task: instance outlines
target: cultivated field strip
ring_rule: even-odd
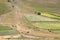
[[[23,15],[29,20],[32,21],[59,21],[59,20],[46,17],[35,15],[29,14],[31,15],[28,14]]]

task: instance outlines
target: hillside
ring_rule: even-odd
[[[21,0],[23,1],[25,5],[31,6],[34,10],[35,11],[46,12],[51,14],[60,15],[60,0]]]
[[[59,4],[59,0],[58,1],[56,0],[11,0],[11,2],[9,2],[5,0],[1,0],[0,5],[1,3],[1,10],[0,11],[2,10],[2,12],[0,12],[1,13],[2,14],[4,15],[0,15],[0,29],[1,27],[0,32],[1,32],[0,36],[3,35],[4,36],[4,35],[8,35],[10,36],[8,37],[5,36],[6,39],[7,37],[8,39],[6,40],[16,40],[17,37],[17,40],[20,40],[22,37],[22,40],[25,38],[32,38],[30,39],[37,38],[41,38],[39,39],[38,40],[42,39],[40,40],[47,40],[45,39],[50,40],[56,40],[54,39],[58,40],[59,37],[59,40],[60,40],[60,13],[59,12],[60,8],[59,10],[60,5]],[[42,14],[40,15],[36,14],[39,12]],[[3,14],[4,13],[7,12],[9,13]],[[12,39],[9,39],[10,37]],[[2,37],[3,39],[4,37]]]
[[[11,10],[11,6],[9,5],[12,5],[5,0],[0,0],[0,14],[2,14],[7,12]]]

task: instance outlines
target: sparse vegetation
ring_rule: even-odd
[[[36,22],[36,24],[34,21],[33,25],[40,28],[47,29],[60,29],[60,22],[57,22],[53,21],[55,22],[51,21],[50,22],[48,21],[44,22],[38,22],[40,23]]]
[[[10,11],[10,7],[8,5],[10,4],[6,4],[8,3],[4,0],[0,0],[0,15],[5,13],[9,11]]]
[[[12,38],[8,40],[51,40],[49,39],[54,40],[60,40],[60,38],[51,38],[47,37],[47,38],[42,37],[40,38]],[[9,39],[5,39],[3,40],[7,40]]]
[[[6,25],[2,26],[4,25],[0,25],[0,36],[3,35],[7,35],[16,34],[20,33],[18,31],[14,30],[8,26],[4,26]]]
[[[60,22],[38,22],[40,23],[36,22],[36,24],[34,21],[33,25],[36,27],[48,30],[48,28],[51,32],[55,33],[60,34]]]
[[[8,26],[0,25],[0,31],[3,30],[10,30],[12,29]]]
[[[41,12],[42,16],[45,16],[51,18],[60,20],[60,11],[59,10],[60,10],[59,6],[60,7],[60,5],[59,5],[59,0],[56,2],[56,0],[55,1],[53,0],[52,1],[49,1],[49,0],[47,1],[47,0],[39,0],[40,1],[32,0],[30,1],[30,0],[26,0],[26,1],[22,0],[24,4],[25,4],[31,7],[34,9],[34,11],[38,12],[38,11]],[[50,4],[50,2],[55,2]],[[48,2],[48,3],[45,3],[45,2]],[[27,4],[27,3],[29,3]],[[44,2],[44,3],[43,2]],[[47,4],[47,5],[46,5]]]
[[[0,3],[0,14],[5,13],[7,10],[8,12],[8,7],[3,3]]]

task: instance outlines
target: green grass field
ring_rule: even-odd
[[[0,25],[0,31],[3,30],[8,30],[13,29],[7,26]]]
[[[19,32],[15,30],[14,30],[8,26],[6,26],[0,25],[0,36],[7,35],[19,34]]]
[[[45,19],[44,17],[36,16],[36,15],[27,15],[25,14],[26,19],[27,18],[27,20],[32,21],[30,22],[31,24],[36,27],[41,28],[41,29],[44,29],[44,33],[46,31],[48,32],[47,30],[49,29],[50,31],[52,31],[53,33],[59,33],[60,34],[60,22],[59,21],[54,21],[54,20],[53,21],[51,19],[47,20],[48,18]],[[31,22],[32,22],[32,23]],[[46,29],[46,30],[45,29]]]
[[[45,22],[39,22],[33,23],[34,26],[45,29],[60,29],[60,22],[56,22],[50,21],[52,22],[47,21]]]
[[[60,22],[50,22],[46,21],[48,22],[35,22],[37,23],[33,22],[32,24],[36,27],[44,29],[49,29],[51,32],[60,34]]]
[[[47,17],[60,20],[60,16],[48,13],[43,13],[40,15]]]
[[[42,15],[48,17],[56,19],[59,19],[60,21],[60,13],[57,12],[60,10],[59,5],[56,6],[58,7],[53,6],[53,7],[44,6],[36,4],[35,4],[30,5],[34,8],[35,11],[36,9],[36,12],[41,12]]]

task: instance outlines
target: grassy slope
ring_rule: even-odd
[[[59,9],[60,11],[60,0],[47,0],[49,1],[45,0],[31,0],[33,1],[27,0],[23,0],[24,3],[29,5],[35,9],[37,11],[46,12],[50,12],[54,13],[57,12],[58,14],[58,10],[60,13]]]
[[[36,15],[30,14],[31,15],[28,14],[23,15],[29,20],[32,21],[59,21],[55,19],[53,19],[46,17]],[[56,16],[50,15],[49,16],[54,17]],[[46,15],[47,16],[48,16],[48,14]]]
[[[34,7],[38,10],[44,12],[50,12],[56,14],[54,13],[58,13],[59,14],[60,10],[59,12],[60,8],[60,4],[59,6],[60,2],[59,0],[47,0],[49,1],[45,0],[40,0],[36,1],[36,0],[31,1],[33,2],[33,7]],[[34,3],[35,3],[35,4],[34,5]]]
[[[27,3],[27,5],[32,7],[34,10],[35,11],[43,13],[42,14],[42,16],[44,16],[56,19],[60,19],[60,1],[58,0],[53,1],[55,0],[48,1],[48,3],[44,3],[44,2],[48,0],[39,0],[41,1],[38,0],[30,0],[32,1],[28,0],[23,0],[26,5]],[[37,27],[46,29],[60,29],[60,23],[58,22],[41,22],[39,23],[35,23],[37,24],[33,23],[33,25],[35,25]],[[57,31],[51,30],[55,33],[59,33],[60,35],[60,31],[58,30]],[[39,2],[43,2],[41,3]],[[37,1],[38,1],[38,2],[37,3]],[[53,3],[50,3],[51,2]]]
[[[2,26],[4,25],[0,25],[0,36],[5,35],[9,35],[16,34],[20,33],[18,31],[14,30],[8,26],[4,26],[6,25]]]
[[[33,25],[35,25],[37,27],[45,29],[60,29],[60,22],[39,22],[41,23],[36,22],[38,23],[33,23]]]
[[[36,24],[34,20],[32,22],[34,22],[34,23],[32,23],[33,24],[33,27],[42,28],[42,29],[50,29],[51,31],[55,33],[59,33],[60,34],[60,22],[57,22],[57,21],[41,21],[39,22],[38,20]],[[32,16],[29,17],[29,15],[28,16],[26,15],[26,17],[28,17],[27,20],[31,21],[32,19],[34,19]],[[35,15],[35,20],[37,19]],[[39,20],[39,18],[38,19]],[[41,19],[41,18],[40,18]],[[30,24],[31,24],[31,23]]]
[[[60,19],[60,0],[47,0],[49,1],[45,0],[30,0],[32,1],[28,0],[23,0],[23,2],[29,6],[31,6],[37,13],[38,11],[42,13],[43,16],[45,16],[56,19]],[[48,15],[47,16],[47,14],[48,14]],[[52,15],[51,16],[51,14],[52,14]]]
[[[40,23],[36,22],[38,23],[32,23],[34,26],[40,28],[45,29],[49,29],[54,33],[59,33],[60,35],[60,22],[38,22]]]
[[[43,13],[40,15],[47,17],[60,20],[60,16],[53,14],[47,13]]]
[[[10,4],[8,3],[4,0],[0,0],[0,14],[2,14],[8,12],[10,9],[8,5]]]
[[[7,26],[4,26],[0,25],[0,31],[3,30],[10,30],[11,28]]]

